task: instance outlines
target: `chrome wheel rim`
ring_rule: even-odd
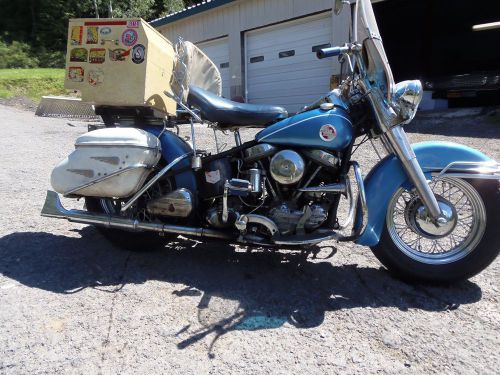
[[[486,226],[486,211],[480,195],[468,182],[455,178],[442,178],[437,180],[433,180],[430,185],[440,204],[446,206],[452,206],[455,215],[453,228],[446,235],[434,236],[420,230],[414,224],[417,220],[414,216],[419,210],[415,209],[415,205],[422,205],[415,191],[409,191],[403,188],[398,189],[390,201],[386,217],[386,224],[390,237],[398,249],[406,255],[419,262],[429,264],[446,264],[458,261],[472,252],[477,246],[483,237]]]

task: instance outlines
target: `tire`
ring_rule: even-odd
[[[411,200],[402,211],[401,206],[397,206],[398,196],[403,189],[399,189],[394,195],[389,205],[380,241],[377,245],[371,248],[374,254],[387,269],[397,277],[409,282],[425,282],[445,284],[470,278],[483,270],[495,260],[500,250],[500,237],[498,233],[500,226],[500,197],[499,182],[490,180],[467,180],[455,178],[445,178],[438,181],[433,181],[433,188],[439,201],[453,204],[452,199],[458,200],[454,206],[457,213],[457,223],[446,236],[442,237],[423,238],[410,247],[406,242],[406,238],[420,235],[422,228],[408,225],[408,229],[398,233],[399,228],[403,229],[404,225],[397,224],[396,220],[403,210],[405,223],[411,222]],[[449,202],[444,198],[437,187],[439,183],[458,187],[466,196],[464,204],[463,198],[454,197],[460,192],[452,187],[448,194]],[[467,221],[463,221],[459,215],[468,220],[457,208],[462,209],[464,205],[472,210],[470,228]],[[436,246],[437,252],[425,252],[422,247],[436,242],[441,245]],[[441,252],[440,246],[450,243],[450,250]],[[454,242],[456,238],[462,239],[462,243]],[[460,233],[465,236],[460,238]]]
[[[147,252],[160,250],[166,246],[168,239],[174,237],[173,235],[169,236],[170,235],[161,236],[152,232],[136,232],[96,226],[99,232],[111,243],[118,248],[130,251],[139,252]],[[90,197],[85,197],[85,203],[86,209],[90,212],[108,214],[107,210],[103,207],[105,199]]]

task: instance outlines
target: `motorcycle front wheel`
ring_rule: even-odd
[[[430,182],[442,211],[449,217],[445,225],[437,226],[430,222],[425,214],[425,208],[415,191],[411,191],[401,188],[396,191],[389,204],[380,241],[377,245],[371,248],[374,254],[389,271],[404,280],[425,282],[446,283],[467,279],[479,273],[492,263],[500,251],[500,237],[498,233],[500,226],[500,197],[498,181],[470,180],[446,177]]]

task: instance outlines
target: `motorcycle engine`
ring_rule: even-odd
[[[292,209],[287,202],[285,202],[270,210],[269,214],[269,218],[273,220],[278,227],[281,234],[284,235],[292,233],[298,228],[301,220],[305,222],[301,223],[306,230],[311,231],[321,226],[328,218],[328,211],[319,204],[314,204],[309,206],[305,206],[302,210]]]
[[[280,184],[287,185],[295,184],[301,180],[305,172],[305,163],[300,154],[292,150],[281,150],[272,157],[270,164],[270,173],[274,180]]]

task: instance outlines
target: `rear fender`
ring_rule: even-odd
[[[155,127],[145,127],[144,130],[160,138],[163,158],[167,164],[171,162],[178,157],[192,151],[192,149],[190,145],[172,132],[168,131],[163,132],[163,128],[159,127]],[[175,175],[174,177],[177,188],[186,188],[191,191],[196,202],[197,192],[197,182],[196,177],[193,171],[191,170]],[[191,159],[187,158],[178,163],[172,170],[174,171],[190,165]]]
[[[406,188],[411,188],[412,186],[399,160],[395,155],[391,154],[379,162],[370,172],[364,180],[368,210],[368,221],[366,229],[356,243],[365,246],[374,246],[379,242],[385,220],[386,211],[390,200],[395,192],[402,186]],[[427,178],[431,180],[431,172],[441,170],[451,163],[456,161],[471,162],[493,162],[490,158],[477,150],[463,145],[449,142],[423,142],[412,145],[413,149],[422,168]]]

